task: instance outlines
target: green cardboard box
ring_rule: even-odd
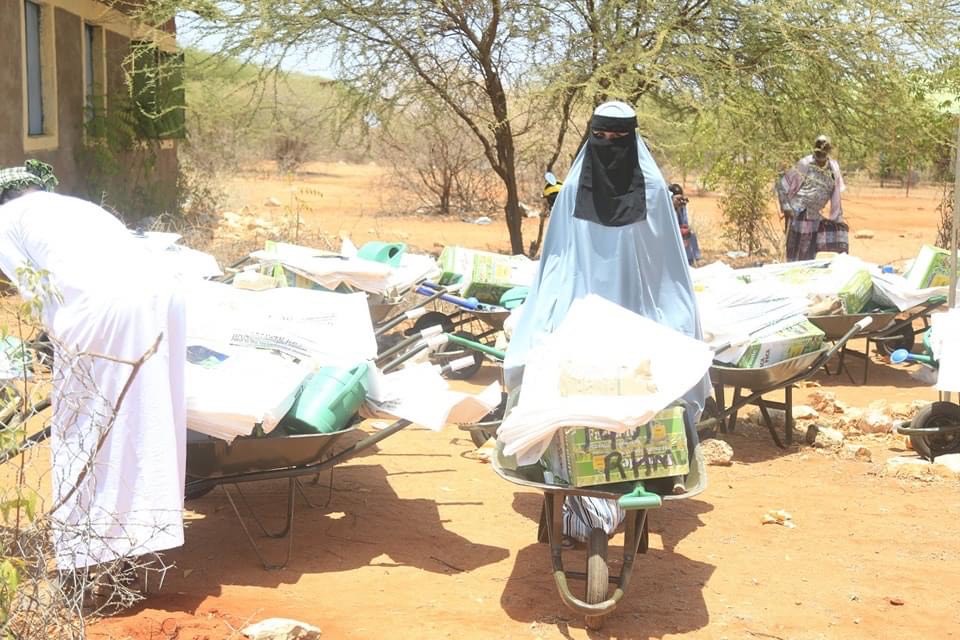
[[[616,433],[607,430],[582,427],[565,428],[557,432],[543,457],[547,467],[558,479],[570,485],[579,487],[684,475],[689,472],[689,458],[683,420],[684,408],[678,406],[666,409],[657,414],[651,422],[624,433]]]
[[[444,248],[438,261],[441,270],[440,285],[446,285],[462,282],[464,286],[459,294],[465,297],[473,297],[481,302],[489,304],[499,304],[501,296],[509,290],[517,287],[530,285],[535,274],[535,263],[523,256],[510,256],[452,246]]]
[[[917,257],[905,277],[910,285],[919,289],[931,287],[949,286],[950,280],[950,251],[930,245],[923,245]]]
[[[806,318],[802,321],[774,332],[758,335],[751,341],[746,350],[735,366],[742,368],[760,368],[785,360],[818,350],[822,346],[825,334],[822,330],[811,323]]]
[[[872,298],[873,290],[873,282],[869,272],[865,270],[858,270],[854,274],[838,292],[838,296],[843,305],[843,309],[846,314],[857,314],[862,312],[869,304]]]

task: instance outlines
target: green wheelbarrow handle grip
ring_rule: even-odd
[[[643,483],[637,483],[636,487],[631,493],[625,494],[618,499],[618,503],[621,508],[625,510],[635,510],[660,508],[662,505],[662,499],[660,495],[646,491]]]

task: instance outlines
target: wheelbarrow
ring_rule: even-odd
[[[913,350],[917,336],[913,325],[916,320],[921,319],[927,328],[930,314],[945,304],[947,299],[943,296],[934,296],[922,303],[902,312],[894,309],[878,309],[867,313],[824,316],[808,316],[809,321],[824,331],[827,340],[835,341],[843,336],[860,320],[866,317],[873,317],[873,323],[869,330],[865,328],[847,339],[864,338],[867,344],[865,350],[861,352],[844,345],[840,351],[838,366],[834,374],[845,372],[852,383],[857,384],[846,364],[847,357],[853,357],[864,361],[864,370],[861,384],[867,384],[870,362],[870,346],[873,342],[881,355],[889,357],[893,352],[899,349]]]
[[[564,486],[548,482],[542,466],[534,465],[510,468],[498,450],[491,462],[497,475],[513,484],[542,492],[544,496],[537,541],[549,544],[553,577],[561,599],[567,607],[584,616],[586,627],[599,630],[607,616],[615,610],[629,590],[636,557],[647,552],[649,536],[648,512],[670,501],[691,498],[703,492],[706,487],[705,463],[698,447],[690,459],[690,470],[684,481],[684,493],[677,493],[673,479],[669,478],[586,487]],[[608,559],[608,534],[601,528],[591,528],[587,541],[587,560],[583,572],[566,569],[563,559],[562,511],[564,500],[569,496],[592,497],[615,501],[626,513],[622,562],[619,575],[611,575]],[[583,596],[575,595],[570,580],[584,581]]]
[[[910,421],[895,425],[894,432],[909,436],[911,447],[924,458],[933,461],[937,456],[960,452],[960,406],[953,402],[946,401],[941,392],[941,399],[928,405],[919,411]],[[934,356],[930,341],[930,329],[924,333],[922,342],[923,350],[919,353],[913,353],[904,348],[893,352],[890,357],[891,363],[898,364],[906,362],[915,362],[935,370],[939,369],[939,362]]]

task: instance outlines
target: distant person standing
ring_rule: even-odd
[[[689,200],[684,194],[682,186],[676,183],[672,183],[668,189],[672,196],[672,202],[675,211],[688,264],[691,266],[696,266],[697,261],[701,258],[701,254],[696,234],[690,229],[689,216],[687,208]]]
[[[786,260],[793,261],[813,259],[818,251],[848,252],[848,227],[843,220],[841,193],[846,189],[838,163],[830,157],[832,146],[830,139],[824,135],[816,137],[813,153],[801,159],[777,181],[775,186],[785,224],[786,240]],[[823,217],[822,211],[829,201],[830,205],[829,217]]]

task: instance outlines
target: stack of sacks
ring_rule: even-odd
[[[388,295],[405,291],[420,281],[437,277],[440,273],[435,261],[429,256],[404,253],[397,267],[359,257],[355,246],[345,239],[340,254],[286,243],[269,242],[266,249],[254,253],[250,256],[265,266],[280,266],[307,281],[331,291],[344,286],[353,290],[358,290],[373,294]]]
[[[258,423],[266,433],[273,430],[292,405],[296,395],[311,373],[321,366],[351,367],[375,358],[377,347],[364,293],[344,294],[293,288],[246,291],[218,283],[199,281],[186,290],[188,362],[186,373],[188,425],[193,430],[229,441],[238,436],[249,435]]]
[[[770,277],[747,272],[752,270],[734,270],[724,265],[718,267],[712,266],[707,268],[694,270],[694,284],[705,342],[718,351],[717,358],[720,362],[735,364],[739,362],[758,335],[767,331],[775,333],[786,326],[792,326],[805,319],[803,315],[808,307],[807,297],[794,289],[783,286]]]

